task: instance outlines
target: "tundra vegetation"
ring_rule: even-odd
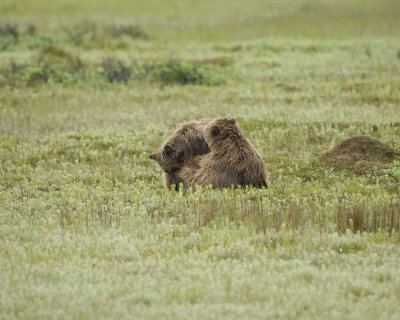
[[[356,135],[369,135],[398,150],[400,143],[400,2],[396,0],[346,0],[318,1],[304,0],[124,1],[99,1],[1,0],[0,9],[0,319],[80,318],[191,319],[400,319],[400,161],[357,167],[330,167],[319,160],[320,155],[343,139]],[[160,168],[147,157],[185,120],[219,116],[235,117],[266,163],[271,184],[270,189],[170,191],[163,188]]]

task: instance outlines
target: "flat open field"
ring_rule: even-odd
[[[0,319],[247,319],[400,319],[400,160],[380,167],[333,169],[318,161],[320,154],[342,139],[358,134],[369,135],[400,149],[400,1],[394,0],[272,1],[240,0],[188,1],[100,1],[1,0],[0,11]],[[163,188],[161,170],[148,158],[183,120],[219,116],[234,116],[267,164],[272,187],[266,190],[200,190],[176,193]]]

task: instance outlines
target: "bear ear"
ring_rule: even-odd
[[[167,156],[171,156],[173,154],[174,150],[171,146],[167,145],[164,147],[164,154]]]
[[[213,126],[211,129],[211,135],[215,137],[219,135],[220,133],[220,128],[217,126]]]
[[[185,127],[184,127],[180,129],[180,133],[183,134],[184,134],[188,133],[189,129]]]
[[[148,155],[149,159],[153,160],[157,160],[157,154],[155,153],[151,154]]]
[[[233,118],[232,118],[228,120],[228,123],[232,125],[236,124],[236,120]]]

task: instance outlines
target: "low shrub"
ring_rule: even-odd
[[[122,61],[111,58],[105,58],[101,64],[102,70],[102,74],[108,82],[113,83],[126,83],[130,80],[132,72],[131,73],[131,68],[123,63]]]
[[[37,30],[35,25],[31,24],[21,25],[9,23],[0,24],[0,51],[5,51],[13,49],[16,47],[20,47],[32,49],[38,47],[38,45],[34,46],[31,45],[32,42],[40,43],[40,45],[43,45],[45,39],[38,34],[37,35]]]
[[[16,86],[19,84],[25,84],[29,86],[36,85],[42,83],[64,83],[73,81],[75,82],[83,80],[97,82],[99,79],[112,84],[117,83],[128,84],[134,77],[136,81],[144,82],[157,83],[163,85],[219,85],[224,83],[224,79],[215,75],[211,70],[206,67],[186,62],[175,61],[171,61],[163,63],[142,65],[134,63],[127,63],[116,58],[108,57],[102,60],[100,64],[84,64],[80,58],[57,46],[53,45],[49,45],[41,48],[33,59],[25,63],[17,63],[12,61],[7,67],[1,70],[0,86]]]
[[[42,47],[39,51],[36,59],[39,64],[53,65],[74,71],[78,71],[83,68],[83,64],[81,60],[77,57],[68,52],[61,48],[54,45],[49,45]]]
[[[25,67],[21,76],[21,80],[25,83],[30,86],[36,85],[42,83],[46,83],[50,82],[57,83],[61,83],[71,81],[73,77],[70,72],[64,69],[56,67],[57,66],[46,64],[41,64],[37,65],[28,65],[26,68]]]
[[[0,37],[11,37],[17,40],[19,36],[19,33],[17,25],[13,24],[5,23],[7,24],[0,24]]]
[[[76,56],[55,45],[48,45],[41,48],[33,59],[24,63],[11,61],[8,66],[0,70],[2,76],[0,80],[0,86],[8,85],[13,87],[19,84],[25,84],[29,86],[37,85],[43,83],[63,83],[81,79],[85,74],[85,70],[83,62]]]
[[[18,30],[16,25],[6,23],[8,24],[0,24],[0,51],[5,51],[12,47],[13,46],[18,42],[19,34]]]
[[[222,78],[218,78],[215,76],[207,69],[198,65],[177,61],[176,60],[154,65],[144,65],[144,76],[148,78],[152,81],[156,81],[164,85],[178,84],[183,85],[216,85],[221,84],[224,82]]]

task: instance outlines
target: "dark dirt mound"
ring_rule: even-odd
[[[381,167],[395,160],[400,160],[400,150],[393,148],[370,136],[355,136],[341,141],[330,150],[322,154],[320,158],[322,161],[331,166],[338,168],[353,168],[366,169],[372,167]]]

